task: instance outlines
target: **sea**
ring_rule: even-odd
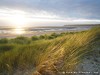
[[[80,31],[87,30],[95,26],[43,26],[41,27],[25,27],[19,28],[5,27],[1,27],[0,30],[0,34],[11,33],[13,32],[11,31],[17,30],[22,31],[26,31],[26,33],[29,32],[53,32],[62,31],[60,32],[65,31]]]
[[[57,33],[66,32],[76,32],[81,31],[88,30],[95,26],[99,26],[97,25],[66,25],[62,26],[45,26],[31,27],[23,27],[19,28],[7,27],[0,27],[0,38],[10,37],[14,36],[13,37],[15,36],[15,38],[18,34],[18,36],[22,35],[27,36],[25,35],[29,36],[36,35],[40,35],[48,33],[53,33],[53,32]]]

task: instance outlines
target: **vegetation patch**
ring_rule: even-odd
[[[94,27],[96,28],[92,28],[91,30],[79,32],[68,32],[59,34],[53,33],[50,35],[33,36],[30,38],[21,36],[13,39],[0,39],[0,74],[5,75],[12,75],[18,70],[22,71],[24,70],[26,71],[31,68],[33,70],[32,74],[34,75],[37,73],[43,75],[50,75],[48,74],[55,75],[53,74],[58,75],[62,72],[73,71],[75,71],[76,68],[79,63],[83,61],[81,60],[85,57],[83,56],[89,55],[92,51],[93,53],[93,48],[96,47],[97,44],[95,44],[100,42],[100,27]]]

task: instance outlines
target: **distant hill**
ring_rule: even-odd
[[[70,26],[71,27],[82,26],[100,26],[100,24],[72,24],[68,25],[63,25],[69,27]]]

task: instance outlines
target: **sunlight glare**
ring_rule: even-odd
[[[27,25],[27,20],[25,16],[24,15],[16,14],[14,16],[13,14],[10,18],[10,19],[12,23],[15,27],[16,28],[23,27],[26,23]]]
[[[16,34],[20,35],[25,33],[25,30],[20,28],[17,28],[13,30],[13,33]]]

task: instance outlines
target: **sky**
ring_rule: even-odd
[[[75,24],[91,24],[100,23],[100,0],[0,0],[0,25],[14,25],[18,26],[23,25],[32,25],[36,26],[41,25],[51,25],[53,26],[58,25]]]

